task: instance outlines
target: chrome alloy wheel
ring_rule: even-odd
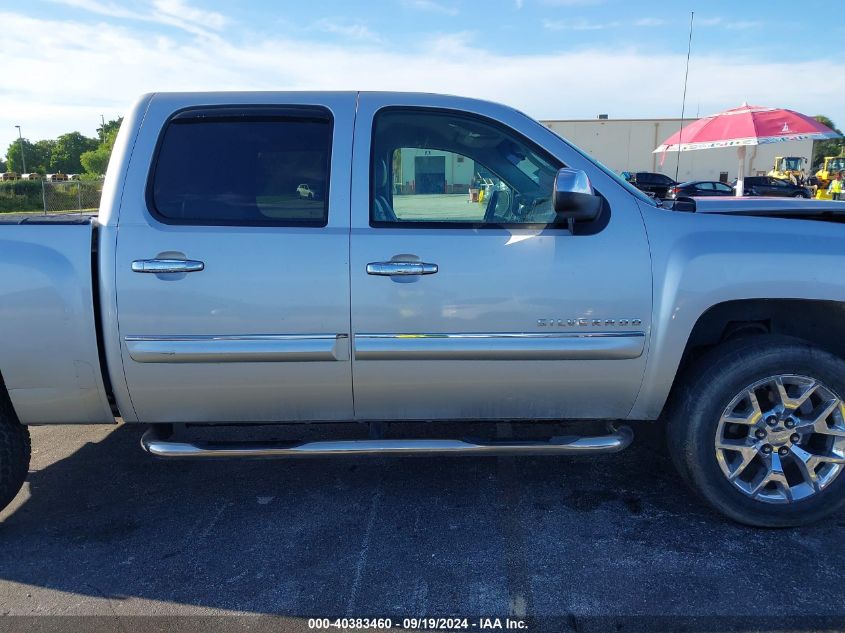
[[[777,375],[756,382],[737,394],[723,412],[716,431],[715,444],[716,458],[725,477],[737,488],[752,499],[771,503],[790,503],[811,497],[830,485],[840,473],[845,463],[845,407],[841,398],[830,389],[813,378],[796,375]]]

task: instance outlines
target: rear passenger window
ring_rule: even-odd
[[[148,192],[149,204],[154,214],[165,223],[212,225],[279,225],[326,226],[328,217],[328,192],[332,123],[328,111],[312,108],[215,108],[182,112],[170,120],[161,139]]]

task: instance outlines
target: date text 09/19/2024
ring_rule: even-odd
[[[398,628],[413,630],[434,630],[445,631],[468,630],[528,630],[527,622],[520,619],[489,617],[482,617],[475,619],[456,617],[408,617],[396,622],[390,618],[312,618],[308,620],[308,628],[312,630],[386,630]]]

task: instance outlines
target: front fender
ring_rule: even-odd
[[[643,383],[637,399],[628,417],[632,419],[657,419],[668,397],[691,333],[698,319],[712,307],[725,302],[746,299],[803,299],[845,301],[845,225],[820,221],[689,213],[648,208],[642,208],[652,252],[654,306],[652,335]]]

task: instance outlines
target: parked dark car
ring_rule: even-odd
[[[751,196],[771,196],[778,197],[811,198],[811,192],[805,187],[795,185],[786,180],[782,180],[766,176],[750,176],[744,178],[744,195]],[[736,179],[731,185],[736,186]]]
[[[666,198],[671,199],[675,199],[684,197],[719,196],[731,196],[735,195],[735,190],[730,186],[724,183],[716,181],[686,181],[669,188],[667,192]]]
[[[666,197],[668,189],[677,184],[673,179],[663,174],[650,172],[638,172],[634,174],[632,182],[637,188],[656,197],[661,199]]]

